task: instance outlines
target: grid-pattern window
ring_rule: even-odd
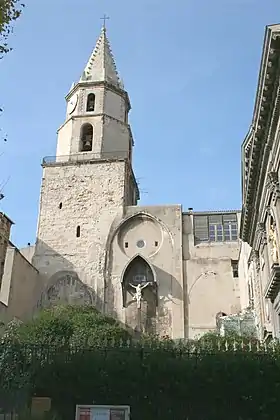
[[[195,239],[196,243],[201,242],[212,242],[235,241],[238,239],[238,228],[237,217],[236,213],[227,213],[225,214],[196,215],[194,215],[194,229]]]

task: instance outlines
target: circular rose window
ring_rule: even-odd
[[[142,248],[146,245],[145,244],[144,240],[138,240],[136,244],[138,248]]]

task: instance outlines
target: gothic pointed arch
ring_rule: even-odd
[[[136,285],[140,283],[151,282],[156,282],[156,274],[154,269],[150,263],[148,262],[146,258],[139,254],[137,254],[129,261],[122,272],[121,281],[123,283],[129,280],[131,283]]]
[[[129,258],[129,262],[127,265],[138,255],[138,252],[134,253],[133,252],[133,256],[129,255],[130,248],[125,248],[121,247],[126,245],[124,241],[121,237],[121,233],[130,223],[139,218],[145,217],[152,222],[159,226],[162,232],[162,240],[168,241],[170,245],[170,250],[171,254],[174,247],[174,239],[170,230],[168,226],[158,217],[144,210],[140,209],[134,213],[128,215],[124,218],[122,212],[118,213],[112,224],[107,238],[106,247],[105,262],[103,271],[104,275],[104,287],[105,293],[108,293],[109,287],[111,281],[110,277],[112,273],[113,259],[113,245],[115,241],[121,249],[124,254]],[[149,258],[152,257],[155,253],[159,251],[161,243],[159,242],[154,254],[147,255],[147,251],[145,255]],[[122,280],[125,268],[122,274],[121,278]],[[128,247],[131,245],[128,242]]]
[[[122,273],[121,280],[123,295],[123,306],[126,307],[127,297],[127,292],[131,292],[138,286],[149,289],[155,291],[157,287],[156,276],[155,270],[149,262],[141,254],[137,254],[128,262],[124,269]]]

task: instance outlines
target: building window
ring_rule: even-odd
[[[77,226],[76,231],[76,237],[80,237],[80,226]]]
[[[159,246],[158,245],[158,241],[155,241],[155,247]]]
[[[125,248],[128,248],[128,242],[125,242]]]
[[[93,136],[93,127],[91,124],[87,123],[81,127],[81,134],[80,151],[90,151],[92,150]]]
[[[59,207],[59,209],[62,209],[62,202],[60,202]]]
[[[200,215],[194,215],[194,229],[195,241],[196,243],[203,242],[214,242],[233,241],[237,241],[238,237],[238,232],[237,213],[230,213],[222,214],[216,213],[218,214]]]
[[[233,260],[231,261],[232,269],[233,277],[236,278],[238,278],[238,262],[237,260]]]
[[[89,112],[93,112],[95,108],[95,95],[92,93],[90,93],[87,98],[87,104],[86,111]]]

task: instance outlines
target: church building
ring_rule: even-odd
[[[44,158],[42,164],[43,170],[36,245],[18,251],[7,239],[3,251],[3,270],[0,294],[0,313],[8,319],[15,317],[26,319],[34,314],[40,308],[63,303],[93,305],[101,311],[116,318],[123,324],[135,331],[169,336],[174,339],[198,337],[207,332],[216,330],[218,317],[236,314],[249,306],[249,294],[243,274],[241,283],[238,267],[240,248],[239,232],[242,212],[237,210],[203,212],[197,212],[192,209],[184,210],[180,204],[161,206],[143,206],[139,204],[140,196],[133,168],[133,154],[134,138],[129,124],[130,98],[119,77],[109,43],[105,27],[103,27],[95,47],[79,80],[73,84],[66,98],[66,118],[58,130],[56,155]],[[22,283],[21,276],[28,278],[28,302],[22,302],[21,295]],[[243,240],[247,240],[249,229],[242,218]]]

